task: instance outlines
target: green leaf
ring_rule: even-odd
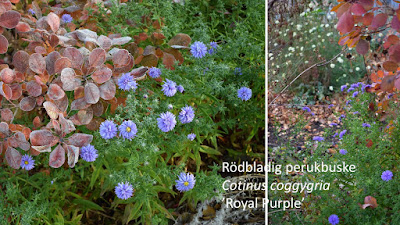
[[[201,148],[199,150],[204,153],[214,155],[222,155],[220,151],[219,153],[219,151],[215,149],[205,145],[201,145]]]
[[[104,211],[102,207],[95,203],[89,200],[83,199],[74,199],[72,202],[75,204],[82,206],[83,209],[92,209],[97,210]]]

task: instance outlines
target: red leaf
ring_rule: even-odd
[[[395,15],[394,15],[391,22],[391,27],[396,30],[399,30],[400,28],[400,22],[397,16]]]
[[[72,63],[72,68],[80,69],[83,63],[84,59],[84,58],[81,52],[77,49],[73,47],[69,47],[64,50],[63,55],[69,59]]]
[[[39,116],[36,116],[33,121],[33,124],[35,128],[41,127],[41,121]]]
[[[366,139],[367,143],[366,145],[369,149],[373,144],[372,140],[368,139],[367,140]]]
[[[112,70],[106,67],[102,67],[102,68],[94,72],[91,76],[94,81],[99,84],[101,84],[109,80],[112,76]]]
[[[397,69],[398,68],[398,64],[396,62],[390,61],[385,61],[383,64],[383,68],[387,71],[395,72]]]
[[[376,208],[378,206],[377,202],[375,198],[371,196],[366,196],[364,200],[364,204],[361,207],[362,209],[366,209],[367,207]]]
[[[369,11],[374,5],[374,0],[361,0],[357,1],[363,6],[366,11]]]
[[[8,147],[6,151],[5,156],[6,160],[10,167],[14,168],[15,169],[19,169],[20,167],[22,157],[21,153],[20,153],[15,149],[11,147]]]
[[[46,63],[44,58],[41,54],[37,53],[33,53],[29,58],[29,65],[30,69],[36,73],[41,74],[43,74],[46,68]]]
[[[90,53],[89,58],[89,63],[90,67],[97,67],[101,66],[105,63],[106,59],[106,53],[104,49],[100,48],[96,48]]]
[[[61,56],[59,52],[55,51],[53,51],[47,55],[45,59],[46,63],[46,69],[49,75],[54,75],[56,73],[55,70],[55,63]]]
[[[29,137],[32,147],[35,146],[42,146],[42,147],[46,146],[47,148],[52,146],[56,144],[58,141],[57,137],[53,136],[53,134],[48,130],[35,130],[30,133]],[[52,150],[50,149],[46,149],[46,151],[50,152]]]
[[[1,80],[5,82],[4,83],[10,84],[11,83],[15,80],[15,76],[14,71],[8,68],[4,68],[0,73]]]
[[[61,126],[61,130],[65,136],[65,134],[67,134],[71,133],[71,132],[76,130],[76,129],[74,125],[71,120],[68,120],[64,118],[63,114],[59,114],[59,122]]]
[[[134,80],[141,80],[145,78],[145,75],[148,70],[148,69],[149,68],[141,66],[143,67],[136,68],[131,71],[130,74],[131,75],[136,79]]]
[[[353,4],[351,8],[351,10],[354,15],[361,16],[365,13],[366,13],[366,11],[362,5],[357,3],[355,4]]]
[[[19,99],[22,95],[22,88],[20,84],[19,83],[15,83],[15,84],[10,85],[10,87],[12,91],[12,95],[11,100],[15,100]]]
[[[49,88],[47,93],[50,99],[55,100],[59,100],[61,99],[65,96],[65,92],[63,91],[61,87],[56,84],[50,84]]]
[[[16,70],[21,72],[24,73],[25,73],[28,68],[29,64],[29,54],[26,52],[22,50],[21,50],[17,52],[13,55],[13,62],[12,62]]]
[[[79,110],[88,108],[91,105],[86,102],[84,97],[80,98],[79,98],[73,101],[72,100],[71,106],[71,110]]]
[[[12,121],[14,117],[13,112],[8,108],[4,108],[6,109],[1,109],[1,120],[6,122],[10,122]]]
[[[342,33],[347,33],[351,31],[353,29],[354,25],[354,19],[350,12],[345,12],[340,18],[337,25],[337,30],[338,30]]]
[[[28,96],[30,97],[25,97],[21,100],[19,105],[21,110],[26,111],[31,111],[35,108],[36,104],[36,102],[35,98]]]
[[[123,49],[120,49],[120,50],[113,54],[113,56],[112,60],[115,67],[120,68],[126,66],[130,63],[131,57],[130,59],[130,54],[127,50]]]
[[[104,110],[104,109],[103,105],[101,101],[98,101],[96,104],[92,105],[92,107],[94,115],[99,117],[103,114]]]
[[[57,119],[59,114],[62,113],[58,107],[54,104],[54,103],[47,101],[43,103],[43,105],[46,110],[46,111],[50,118],[55,120]]]
[[[65,160],[65,151],[63,147],[62,147],[60,143],[50,154],[49,163],[50,166],[54,168],[58,168],[62,166],[64,164]]]
[[[66,68],[61,71],[61,80],[63,84],[63,89],[66,91],[71,91],[75,89],[76,87],[80,86],[80,80],[76,79],[75,76],[75,71],[71,68]]]
[[[116,87],[113,81],[111,80],[108,81],[99,87],[100,91],[100,97],[105,100],[109,100],[113,98],[115,95],[116,91]]]
[[[63,69],[67,68],[72,67],[72,63],[71,60],[66,57],[61,57],[57,59],[54,65],[54,72],[56,73],[60,73]]]
[[[360,39],[356,47],[357,54],[358,53],[362,55],[364,55],[368,52],[369,48],[369,42],[363,39]]]
[[[16,27],[16,30],[19,32],[23,32],[21,33],[28,32],[31,30],[31,27],[29,26],[30,25],[24,22],[19,22]]]
[[[57,32],[60,26],[60,19],[55,13],[51,12],[47,15],[46,20],[47,22],[54,33]]]
[[[93,139],[93,136],[88,134],[78,133],[76,133],[69,137],[67,143],[74,146],[78,147],[82,147],[87,145],[91,143]]]
[[[373,30],[383,26],[385,25],[388,18],[388,15],[386,13],[383,13],[376,15],[373,19],[370,26],[368,27]]]
[[[98,42],[100,47],[106,50],[107,50],[111,47],[111,43],[112,43],[111,39],[103,35],[102,35],[97,39],[97,43]]]
[[[12,91],[10,87],[6,84],[2,82],[0,82],[0,94],[4,96],[7,99],[11,99],[12,97]]]
[[[78,113],[72,116],[71,119],[72,120],[74,124],[79,125],[85,125],[90,123],[90,122],[93,118],[93,111],[91,107],[88,107],[88,108],[81,110],[78,111]]]
[[[30,149],[30,145],[29,142],[27,142],[25,135],[21,132],[17,131],[19,132],[16,132],[15,136],[14,136],[18,144],[18,147],[26,151]]]
[[[96,84],[90,83],[86,83],[84,91],[85,95],[84,97],[86,102],[90,104],[95,104],[99,101],[100,97],[100,91]]]
[[[78,161],[79,155],[79,148],[72,145],[65,145],[65,146],[67,150],[68,160],[68,164],[70,168],[73,168]]]
[[[9,43],[8,44],[8,40],[2,35],[0,35],[0,54],[3,54],[7,52]]]
[[[17,11],[10,10],[0,15],[0,26],[10,29],[15,28],[17,25],[21,17],[20,13],[16,12]]]
[[[35,80],[33,80],[29,82],[26,85],[26,89],[29,95],[35,97],[37,97],[42,94],[42,90],[41,85]]]

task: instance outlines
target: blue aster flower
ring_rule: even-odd
[[[176,186],[177,190],[181,192],[185,192],[190,190],[194,188],[195,182],[195,178],[193,174],[189,173],[185,174],[183,171],[178,177],[178,180],[176,180]]]
[[[117,128],[116,124],[113,121],[107,120],[103,122],[102,122],[99,129],[100,129],[100,134],[103,139],[111,139],[117,135]]]
[[[361,114],[357,111],[353,112],[354,115],[359,114]]]
[[[201,42],[197,41],[193,43],[190,48],[191,48],[191,52],[194,57],[197,58],[201,58],[205,56],[207,52],[207,48],[205,44]]]
[[[182,85],[178,85],[177,88],[178,91],[182,93],[184,92],[184,87]]]
[[[153,78],[157,78],[161,75],[161,71],[160,69],[155,67],[151,67],[149,70],[149,76]]]
[[[348,93],[355,90],[353,87],[350,87],[347,91]]]
[[[94,148],[94,146],[89,144],[89,145],[84,146],[81,148],[81,152],[80,155],[82,159],[88,162],[92,162],[95,161],[98,156],[97,151],[98,150]]]
[[[61,20],[65,23],[69,23],[73,21],[73,19],[71,15],[69,14],[64,14],[63,16],[62,14]]]
[[[26,154],[22,156],[21,160],[21,164],[20,164],[22,168],[22,169],[29,170],[33,169],[35,164],[34,165],[35,160],[30,156]]]
[[[183,124],[192,122],[195,116],[193,108],[190,106],[186,106],[182,108],[180,113],[179,114],[179,118],[181,122],[182,124],[183,122]]]
[[[339,138],[342,139],[344,135],[347,131],[348,130],[344,130],[339,133]]]
[[[343,155],[347,154],[347,150],[343,149],[341,149],[340,148],[339,153]]]
[[[335,106],[333,105],[335,104],[330,104],[328,107],[329,109]]]
[[[309,107],[305,106],[301,109],[308,112],[311,112],[311,109]]]
[[[176,83],[168,79],[166,79],[166,80],[162,86],[162,90],[166,96],[171,97],[175,95],[177,91]]]
[[[331,225],[335,225],[339,224],[339,217],[337,215],[333,214],[329,216],[328,220]]]
[[[250,99],[252,95],[252,90],[249,88],[245,87],[241,87],[238,91],[238,97],[244,101],[246,101]]]
[[[32,14],[33,15],[35,15],[35,11],[32,9],[28,9],[28,12]]]
[[[371,125],[367,123],[363,123],[362,126],[365,127],[371,127]]]
[[[127,199],[131,197],[132,197],[134,190],[131,184],[128,182],[122,183],[121,181],[115,188],[115,192],[118,198],[126,200]]]
[[[136,90],[137,86],[137,84],[133,77],[129,73],[125,73],[118,79],[118,83],[119,89],[127,91],[132,89],[135,90]]]
[[[393,173],[389,170],[387,170],[383,172],[381,176],[381,179],[384,181],[388,181],[392,179],[393,175]]]
[[[335,123],[331,123],[328,125],[333,126],[337,126],[339,124]]]
[[[190,134],[189,135],[188,133],[187,138],[192,141],[196,138],[196,134],[192,133]]]
[[[313,136],[313,140],[319,142],[323,141],[324,139],[324,138],[319,136],[315,136],[314,138]]]
[[[237,75],[242,75],[242,72],[240,67],[238,67],[234,69],[234,74]]]
[[[361,83],[355,83],[350,86],[353,88],[358,88],[359,87]]]
[[[356,90],[353,94],[354,99],[356,97],[358,97],[356,96],[360,93],[357,91]]]
[[[347,87],[347,85],[342,85],[341,88],[342,93]]]
[[[172,130],[175,126],[177,122],[176,123],[175,115],[170,112],[165,112],[167,113],[161,113],[160,118],[157,118],[158,126],[163,132],[168,132]]]
[[[219,45],[215,42],[210,42],[210,45],[211,47],[208,51],[209,54],[213,54],[216,50],[218,46]]]
[[[125,139],[131,139],[135,137],[137,132],[137,127],[135,123],[130,120],[126,121],[124,121],[119,127],[119,132],[120,136],[121,136]]]

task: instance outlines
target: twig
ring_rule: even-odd
[[[341,52],[340,52],[332,58],[329,60],[321,63],[317,63],[311,66],[302,72],[293,79],[284,89],[280,91],[276,97],[268,104],[268,106],[272,105],[279,96],[291,85],[301,76],[305,73],[311,69],[315,67],[323,66],[331,62],[342,54],[346,48],[343,48]]]

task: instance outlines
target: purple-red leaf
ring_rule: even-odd
[[[16,12],[17,11],[10,10],[0,15],[0,26],[10,29],[15,28],[18,24],[21,17],[20,13]]]
[[[386,13],[382,13],[377,15],[372,19],[371,25],[368,27],[373,30],[374,29],[376,29],[385,25],[388,18],[388,15]]]
[[[13,57],[13,64],[16,70],[21,72],[24,73],[25,73],[29,66],[29,54],[26,52],[22,50],[20,50],[14,54]]]
[[[368,52],[369,48],[369,42],[363,39],[360,39],[356,47],[357,54],[358,53],[362,55],[364,55]]]
[[[15,80],[15,76],[14,71],[8,68],[4,68],[0,73],[1,80],[5,83],[9,84],[13,82]]]
[[[53,32],[57,32],[60,26],[60,19],[55,13],[51,12],[47,15],[46,20]]]
[[[25,97],[21,100],[19,105],[21,110],[26,111],[31,111],[35,108],[36,104],[36,102],[35,98],[28,96],[30,97]]]
[[[6,160],[10,167],[14,168],[15,169],[19,169],[20,167],[22,157],[21,153],[20,153],[15,149],[11,147],[8,147],[6,151],[5,156]]]
[[[0,54],[3,54],[7,52],[9,43],[8,44],[8,40],[2,35],[0,35]]]
[[[26,85],[26,89],[29,95],[35,97],[36,97],[42,94],[42,90],[41,85],[35,80],[33,80],[29,82]]]
[[[105,63],[106,59],[106,53],[104,49],[100,48],[96,48],[90,53],[89,58],[89,66],[92,67],[97,67],[101,66]]]
[[[102,67],[102,68],[94,72],[91,76],[94,81],[99,84],[101,84],[109,80],[112,76],[112,70],[106,67]]]
[[[29,58],[29,65],[30,69],[36,73],[41,74],[43,74],[46,68],[46,64],[45,59],[42,55],[38,53],[33,53]]]
[[[110,99],[114,98],[116,91],[116,87],[113,81],[111,80],[108,81],[99,87],[100,91],[100,97],[105,100],[112,100]]]
[[[43,105],[46,110],[46,111],[50,118],[56,120],[58,117],[59,113],[62,113],[58,107],[54,104],[51,102],[47,101],[43,103]]]
[[[61,87],[56,84],[50,84],[48,91],[48,93],[47,93],[50,99],[54,100],[58,100],[62,99],[65,95],[65,93],[62,89]]]
[[[93,139],[93,136],[88,134],[78,133],[76,133],[69,137],[67,143],[74,146],[78,147],[82,147],[87,145],[91,143]]]
[[[63,147],[62,147],[60,143],[50,154],[49,163],[50,166],[54,168],[58,168],[62,166],[64,164],[65,160],[65,151]]]
[[[85,92],[84,97],[86,102],[90,104],[95,104],[99,101],[100,97],[100,91],[96,84],[90,83],[88,83],[85,85],[84,94]]]
[[[337,30],[338,30],[342,33],[347,33],[351,31],[353,29],[354,25],[354,19],[350,12],[345,12],[340,18],[337,25]]]
[[[69,59],[72,63],[72,68],[80,69],[83,63],[84,59],[84,58],[81,52],[77,49],[73,47],[69,47],[64,50],[63,55]]]

